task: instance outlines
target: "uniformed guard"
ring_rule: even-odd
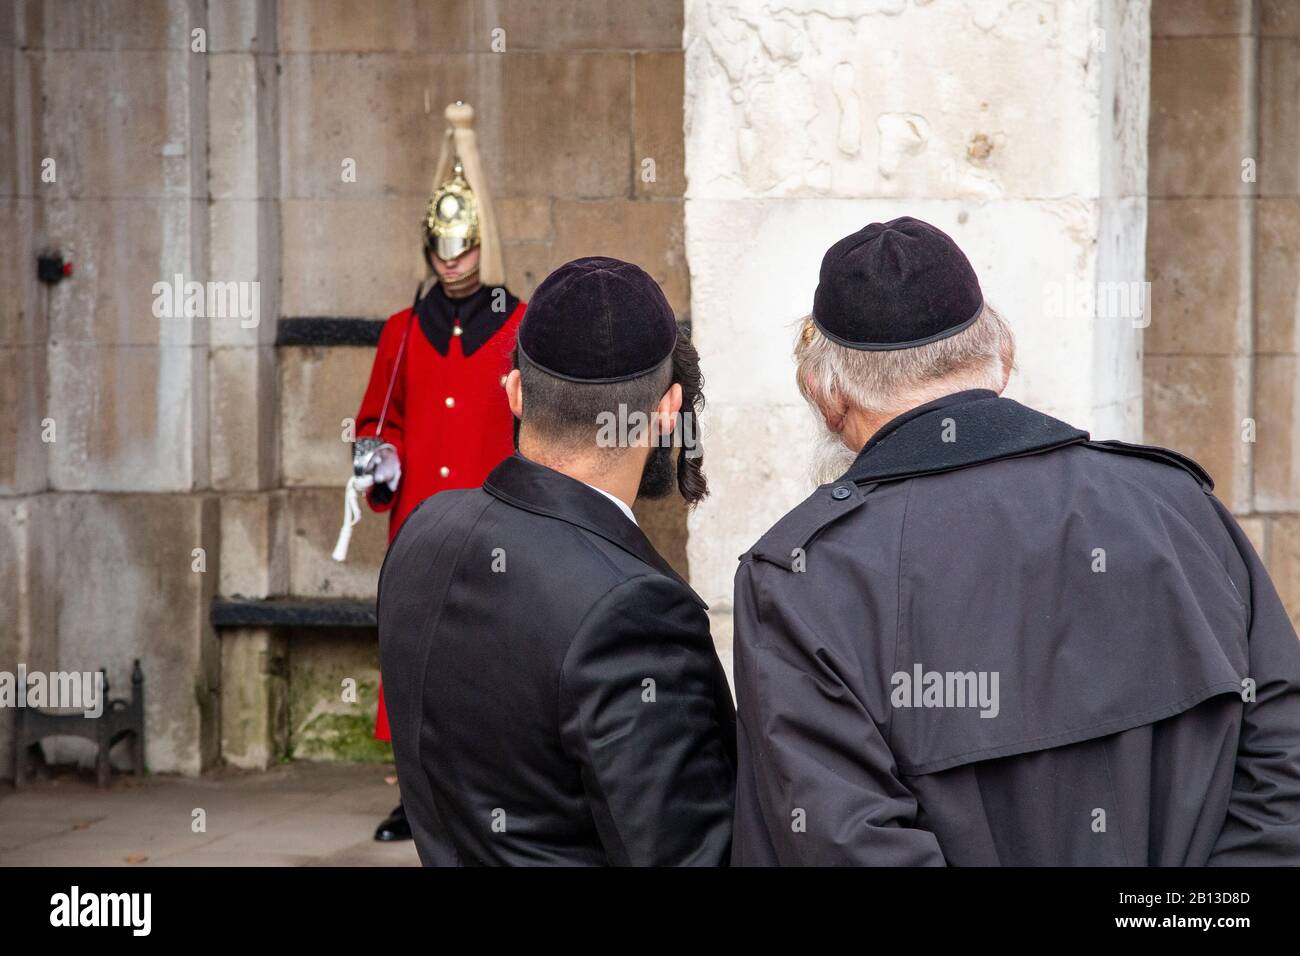
[[[430,271],[412,307],[392,315],[384,325],[368,386],[356,418],[355,467],[372,510],[390,512],[389,543],[410,514],[424,499],[449,489],[477,487],[494,467],[513,452],[513,420],[503,386],[525,304],[505,288],[504,262],[474,132],[472,106],[459,102],[446,107],[447,129],[434,181],[436,185],[422,222],[424,259]],[[374,833],[380,841],[410,839],[409,826],[400,803]],[[381,685],[375,733],[379,740],[391,739]]]
[[[1013,362],[1013,336],[984,298],[971,264],[948,236],[924,222],[906,218],[869,225],[832,246],[823,259],[813,310],[796,344],[797,382],[824,427],[824,443],[843,468],[742,555],[734,594],[739,767],[734,864],[991,865],[1300,864],[1300,651],[1296,634],[1260,560],[1200,467],[1173,451],[1090,438],[1086,432],[1001,396]]]
[[[674,482],[674,435],[698,434],[678,424],[700,406],[698,359],[656,282],[634,264],[592,257],[565,264],[540,283],[520,329],[516,365],[506,384],[511,407],[520,418],[519,453],[496,466],[480,489],[442,493],[427,500],[410,517],[391,546],[381,577],[378,609],[382,666],[399,779],[420,857],[424,864],[719,865],[729,858],[735,770],[734,712],[726,678],[712,644],[704,603],[658,553],[637,525],[632,506],[637,499],[678,492],[691,504],[706,492],[698,447],[686,436],[677,444]]]

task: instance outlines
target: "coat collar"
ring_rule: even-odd
[[[838,484],[848,481],[858,485],[949,471],[991,461],[1047,451],[1090,439],[1088,433],[988,390],[979,389],[955,393],[914,408],[890,421],[872,436]]]
[[[656,550],[638,526],[626,518],[614,503],[581,482],[530,460],[517,453],[503,461],[490,473],[483,486],[485,491],[512,506],[537,514],[557,519],[584,529],[608,541],[681,584],[701,607],[708,608],[705,603]]]
[[[870,438],[846,473],[838,480],[818,488],[810,497],[783,517],[747,553],[789,569],[793,569],[796,549],[803,548],[825,526],[862,506],[877,483],[952,471],[991,461],[1040,453],[1064,446],[1088,441],[1088,433],[987,390],[970,390],[949,395],[910,410],[887,423]]]
[[[440,282],[435,282],[422,297],[418,297],[414,307],[422,332],[437,351],[445,357],[449,351],[454,326],[458,323],[462,329],[461,342],[462,353],[467,357],[484,345],[508,320],[519,304],[519,300],[503,287],[483,287],[464,299],[453,299],[447,295]],[[494,309],[493,304],[502,304],[504,308]]]

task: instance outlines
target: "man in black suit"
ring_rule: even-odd
[[[729,858],[734,787],[735,718],[730,691],[710,637],[705,605],[657,552],[638,527],[630,507],[637,497],[667,495],[673,486],[672,435],[700,403],[698,361],[657,284],[634,264],[596,257],[567,263],[540,284],[520,328],[515,366],[505,382],[512,411],[519,419],[518,452],[495,469],[480,489],[444,492],[427,500],[409,517],[389,551],[380,580],[379,615],[381,662],[399,778],[421,861],[427,865],[720,865]],[[697,449],[683,440],[677,458],[676,487],[691,504],[706,492]]]

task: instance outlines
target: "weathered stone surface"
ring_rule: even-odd
[[[1300,198],[1262,198],[1256,204],[1256,238],[1254,259],[1257,350],[1261,353],[1300,353]]]
[[[227,631],[221,638],[221,756],[228,765],[244,769],[266,769],[289,754],[289,648],[286,636],[279,631],[249,628]]]
[[[33,251],[38,233],[43,227],[43,209],[38,201],[22,198],[0,198],[0,288],[5,292],[0,298],[0,346],[44,346],[48,336],[48,314],[43,302],[44,292],[37,279]]]
[[[12,498],[0,498],[0,670],[15,674],[19,663],[25,664],[29,671],[57,669],[58,653],[54,628],[56,595],[50,515],[51,499],[43,494]],[[13,709],[0,707],[0,780],[13,779]]]
[[[355,54],[284,55],[280,80],[281,168],[284,196],[290,199],[328,198],[354,200],[401,196],[420,201],[403,231],[414,238],[423,202],[428,196],[445,126],[443,110],[447,103],[464,96],[472,75],[472,61],[466,56]],[[507,118],[499,103],[471,100],[477,111],[476,127],[491,186],[500,195],[505,182],[500,178],[502,134]],[[355,181],[345,181],[345,160],[355,161]]]
[[[519,197],[496,200],[495,211],[503,242],[507,243],[524,242],[548,242],[553,238],[554,228],[552,216],[552,202],[549,197],[537,198],[526,198]]]
[[[572,51],[625,49],[634,50],[673,50],[681,47],[683,18],[681,3],[638,4],[617,0],[505,0],[492,7],[480,7],[479,33],[490,37],[493,29],[498,26],[505,30],[506,50],[563,50]]]
[[[347,0],[279,0],[279,40],[282,51],[295,53],[354,52],[432,53],[487,49],[490,37],[476,35],[476,5],[452,0],[372,0],[361,5]]]
[[[195,774],[217,757],[218,743],[219,646],[206,618],[219,576],[218,512],[215,499],[190,495],[55,495],[52,507],[54,576],[42,583],[56,592],[57,665],[62,669],[91,670],[106,667],[113,694],[127,693],[132,659],[139,657],[145,674],[147,762],[150,771]]]
[[[1262,560],[1267,561],[1269,528],[1270,521],[1267,517],[1259,515],[1244,516],[1237,519],[1239,525]]]
[[[154,346],[190,345],[207,341],[209,325],[222,320],[185,316],[186,283],[207,279],[202,262],[203,250],[190,241],[195,214],[203,215],[205,210],[186,199],[165,200],[50,200],[44,205],[45,242],[73,264],[73,275],[49,290],[50,339],[59,344]],[[177,275],[181,275],[180,296],[173,294]],[[208,311],[205,293],[201,311]]]
[[[208,53],[242,52],[273,53],[277,50],[277,12],[284,4],[266,2],[262,0],[225,0],[207,6],[208,36]]]
[[[684,58],[680,51],[661,53],[639,54],[633,57],[634,121],[633,168],[634,186],[637,197],[680,197],[685,191],[685,161],[683,135]],[[653,181],[648,181],[646,160],[653,161]]]
[[[692,585],[713,610],[722,611],[730,606],[737,556],[745,552],[773,523],[807,496],[815,485],[810,476],[811,454],[817,426],[812,414],[803,403],[739,402],[711,399],[702,418],[705,469],[714,492],[688,515],[688,549]],[[772,450],[772,454],[755,454],[755,450]]]
[[[1287,609],[1294,627],[1300,632],[1300,515],[1290,514],[1270,517],[1268,567],[1270,575]]]
[[[21,155],[19,143],[21,138],[17,125],[17,96],[12,84],[16,75],[16,63],[23,62],[23,55],[15,52],[10,44],[0,44],[0,76],[6,77],[6,94],[0,97],[0,197],[12,197],[16,194],[18,177],[16,171],[20,161],[27,161],[27,157]],[[6,236],[1,241],[9,241]],[[7,20],[7,16],[0,19]]]
[[[1154,144],[1150,160],[1150,194],[1154,197],[1223,196],[1252,195],[1255,185],[1242,181],[1243,161],[1256,152],[1250,129],[1254,92],[1247,80],[1253,55],[1253,39],[1246,37],[1184,37],[1153,39],[1151,47],[1151,91],[1150,142]]]
[[[1265,36],[1300,36],[1300,8],[1291,0],[1260,0],[1260,33]]]
[[[63,0],[26,0],[18,11],[25,45],[53,50],[71,49],[136,51],[190,49],[190,27],[202,25],[200,5],[193,0],[104,0],[94,3],[67,2]]]
[[[375,514],[365,507],[361,522],[354,529],[347,562],[334,562],[331,557],[343,515],[343,482],[334,487],[314,489],[301,488],[286,492],[289,524],[290,594],[301,596],[375,598],[378,575],[387,544],[389,514]]]
[[[680,497],[674,493],[668,497],[656,500],[643,499],[637,501],[634,510],[639,525],[656,548],[682,577],[689,580],[689,568],[686,549],[686,529],[687,509]]]
[[[399,196],[427,199],[443,130],[442,106],[462,93],[474,64],[466,57],[331,55],[285,57],[282,81],[284,143],[282,173],[287,197],[298,199],[319,198],[361,199]],[[513,57],[484,56],[477,63],[496,77],[475,103],[480,149],[494,193],[499,197],[550,196],[593,198],[631,195],[631,61],[625,56],[592,53],[579,55],[530,54]],[[345,181],[343,162],[355,160],[355,181]],[[585,99],[590,108],[571,110],[572,99]],[[392,149],[393,142],[412,144],[408,148]],[[499,102],[491,93],[497,85],[501,90]],[[419,206],[411,221],[418,222]]]
[[[1254,413],[1258,429],[1254,455],[1254,506],[1261,511],[1300,511],[1300,355],[1257,355],[1254,372]]]
[[[1261,196],[1281,196],[1294,197],[1300,194],[1300,36],[1261,38],[1259,48],[1258,111],[1259,143],[1258,191]]]
[[[291,637],[289,696],[291,753],[294,759],[364,761],[391,761],[391,745],[373,738],[379,679],[377,635],[372,629],[354,631],[298,634]]]
[[[382,51],[402,52],[503,51],[619,49],[674,49],[681,44],[682,17],[680,4],[640,4],[614,0],[504,0],[488,5],[449,0],[373,0],[361,6],[346,0],[280,0],[280,38],[284,50],[297,52]]]
[[[1240,354],[1249,350],[1251,329],[1249,270],[1252,221],[1248,199],[1155,199],[1149,200],[1149,240],[1147,246],[1147,266],[1153,306],[1144,344],[1147,354]],[[1216,254],[1207,257],[1206,250],[1213,248]]]
[[[261,598],[288,593],[289,578],[288,528],[284,510],[284,495],[279,492],[242,493],[220,495],[220,565],[218,594],[230,597]]]
[[[1250,34],[1253,29],[1251,0],[1151,0],[1151,32],[1154,37],[1181,36],[1230,36]]]
[[[556,238],[550,249],[552,268],[579,256],[608,255],[636,263],[660,283],[670,304],[680,317],[689,306],[689,278],[685,253],[682,205],[678,200],[589,202],[557,201],[555,207]]]
[[[511,291],[526,301],[530,299],[536,287],[553,269],[567,261],[557,257],[550,242],[511,243],[504,251],[506,266],[507,284]]]
[[[231,305],[221,314],[205,320],[202,329],[212,347],[234,346],[247,347],[268,346],[275,342],[279,309],[279,204],[266,200],[219,200],[208,206],[209,275],[212,282],[220,284]]]
[[[1276,515],[1269,520],[1269,574],[1282,597],[1282,601],[1291,617],[1291,622],[1300,632],[1300,515]]]
[[[687,149],[690,196],[766,196],[1031,197],[1099,194],[1103,107],[1097,85],[1111,62],[1145,41],[1146,4],[1125,5],[1115,28],[1102,33],[1099,3],[1064,2],[1030,8],[1016,3],[879,4],[827,7],[815,0],[799,0],[774,11],[756,2],[719,1],[690,3],[685,24]],[[1139,53],[1133,78],[1144,91],[1144,60]],[[1062,142],[1072,144],[1046,161],[1044,150]]]
[[[274,347],[256,348],[219,348],[209,352],[209,423],[211,486],[220,490],[246,490],[268,488],[276,482],[279,438],[277,417],[276,356]]]
[[[280,396],[281,476],[285,486],[337,487],[341,498],[342,488],[351,473],[351,443],[344,440],[344,419],[355,419],[370,374],[375,349],[348,347],[322,348],[279,348],[281,385]]]
[[[589,199],[632,196],[631,58],[623,54],[593,52],[580,54],[532,54],[502,57],[490,63],[500,63],[499,138],[482,140],[489,169],[497,194]]]
[[[206,350],[186,348],[104,347],[58,343],[49,346],[49,416],[55,420],[57,440],[48,446],[50,487],[58,490],[143,491],[180,491],[203,486],[207,477],[207,399]]]
[[[1243,513],[1251,508],[1249,472],[1252,445],[1243,440],[1243,424],[1249,413],[1249,358],[1225,356],[1151,356],[1146,356],[1145,430],[1146,442],[1175,449],[1199,462],[1214,478],[1216,495],[1232,510]]]
[[[285,201],[281,206],[283,245],[282,315],[291,316],[338,316],[384,318],[411,305],[415,290],[426,269],[420,255],[419,219],[424,202],[418,199],[342,201],[304,200]]]
[[[274,145],[259,138],[258,109],[259,91],[257,58],[252,55],[213,54],[208,57],[208,121],[212,130],[220,132],[210,138],[208,189],[213,199],[255,199],[262,195],[259,180],[259,168],[265,154],[274,157]]]
[[[0,347],[0,407],[7,410],[0,422],[0,494],[13,495],[43,491],[47,483],[47,451],[49,446],[42,441],[43,422],[46,418],[46,354],[44,348],[33,346]]]
[[[202,66],[195,53],[134,50],[127,52],[87,52],[62,49],[46,54],[41,77],[45,111],[37,129],[36,145],[40,155],[53,157],[57,164],[57,183],[45,185],[45,194],[61,198],[184,198],[199,191],[194,175],[195,150],[207,146],[201,130],[194,127],[193,105],[188,94],[192,70]]]

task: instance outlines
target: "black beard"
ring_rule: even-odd
[[[669,444],[654,446],[648,455],[637,493],[638,498],[653,499],[661,499],[670,495],[674,487],[675,471],[672,458],[673,447]]]

